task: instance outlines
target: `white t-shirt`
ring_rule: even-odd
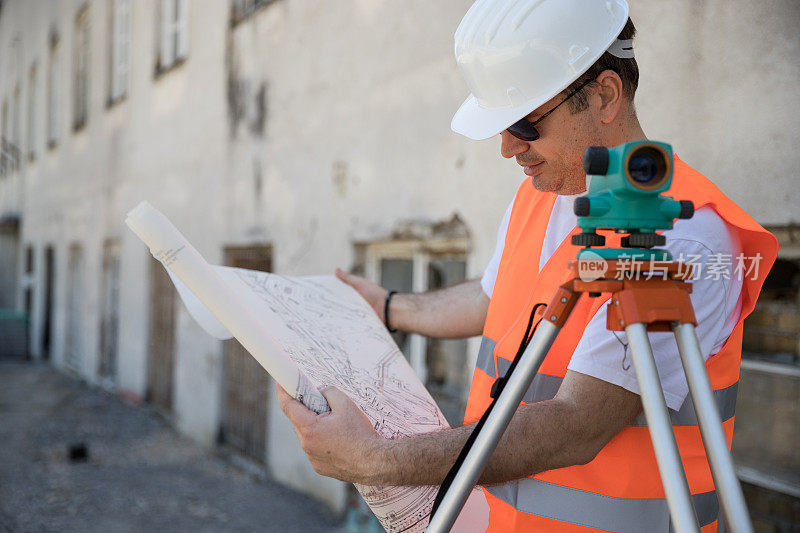
[[[696,330],[703,355],[706,359],[718,351],[732,331],[739,317],[741,306],[739,299],[742,285],[741,277],[734,276],[733,267],[741,250],[738,242],[725,223],[710,207],[697,209],[692,219],[676,221],[673,229],[663,232],[667,240],[666,248],[672,253],[674,259],[688,261],[701,265],[699,275],[694,279],[691,300],[698,323]],[[625,332],[609,331],[606,327],[606,307],[604,304],[590,321],[572,356],[568,369],[612,383],[638,394],[639,390]],[[668,408],[679,410],[688,393],[688,388],[674,336],[671,332],[648,333]],[[568,196],[562,195],[557,197],[548,223],[539,264],[540,271],[550,257],[578,223],[572,208],[573,200],[580,195]],[[500,225],[495,252],[482,277],[481,284],[485,293],[491,298],[505,241],[508,224],[514,200],[508,207]]]

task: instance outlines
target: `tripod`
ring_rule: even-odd
[[[627,333],[642,403],[674,528],[677,532],[699,531],[686,477],[669,417],[647,331],[673,331],[676,339],[713,478],[727,526],[733,532],[752,532],[752,527],[734,467],[695,331],[696,320],[689,296],[691,285],[685,282],[692,274],[681,262],[659,264],[659,273],[663,278],[636,279],[641,273],[631,261],[610,260],[606,271],[618,273],[616,278],[581,279],[580,260],[568,263],[574,277],[559,287],[543,314],[538,326],[478,432],[470,449],[432,516],[427,532],[444,532],[450,529],[549,350],[582,294],[598,296],[602,293],[611,293],[608,309],[608,329]]]

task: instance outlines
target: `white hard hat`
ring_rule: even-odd
[[[455,53],[458,66],[471,91],[470,95],[455,114],[451,126],[454,131],[476,140],[486,139],[501,132],[558,94],[590,68],[614,42],[627,22],[629,9],[625,0],[477,0],[466,13],[455,33]]]

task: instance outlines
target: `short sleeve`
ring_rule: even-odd
[[[693,224],[688,224],[667,236],[667,247],[676,259],[695,263],[701,266],[693,282],[693,291],[690,296],[698,323],[696,330],[702,353],[706,359],[718,351],[729,335],[738,319],[741,279],[733,279],[733,259],[738,250],[738,245],[721,219],[711,209],[704,212],[699,211]],[[606,306],[604,305],[590,321],[568,365],[568,369],[612,383],[635,393],[640,393],[625,332],[610,331],[606,329]],[[688,388],[674,335],[670,332],[650,332],[649,337],[666,401],[670,409],[679,410],[688,393]]]
[[[514,198],[508,206],[500,224],[497,235],[497,239],[494,253],[481,278],[481,285],[484,292],[491,299],[498,270],[504,247],[508,225],[515,198]]]

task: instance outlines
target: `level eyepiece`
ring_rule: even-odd
[[[583,160],[583,168],[588,175],[604,175],[608,172],[609,162],[610,161],[608,148],[601,146],[590,146],[585,150]]]

